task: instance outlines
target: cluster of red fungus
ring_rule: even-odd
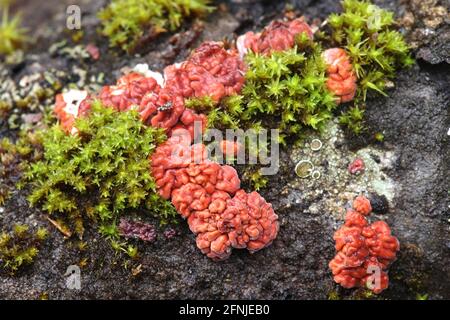
[[[282,21],[273,21],[259,33],[248,32],[237,39],[237,47],[241,56],[243,56],[250,50],[255,53],[268,54],[274,51],[283,51],[294,47],[296,40],[296,36],[297,36],[303,33],[312,40],[313,34],[311,27],[300,18],[288,22]]]
[[[166,129],[169,139],[157,148],[151,159],[151,169],[162,197],[170,199],[177,210],[187,221],[191,230],[197,236],[196,243],[200,250],[209,257],[216,260],[226,259],[231,253],[232,248],[247,248],[251,253],[264,248],[274,240],[279,229],[278,218],[270,204],[256,192],[247,193],[240,188],[240,181],[235,168],[207,160],[204,144],[192,144],[194,137],[194,123],[199,123],[202,132],[206,124],[206,116],[185,107],[185,98],[210,96],[214,101],[220,101],[223,97],[238,93],[244,84],[246,67],[243,58],[248,50],[262,54],[294,48],[296,36],[303,33],[312,39],[313,33],[309,25],[300,18],[287,22],[274,21],[260,33],[249,32],[238,38],[235,49],[226,49],[221,42],[206,42],[194,51],[186,61],[166,67],[163,76],[152,71],[150,75],[137,72],[132,72],[120,78],[115,85],[105,86],[96,96],[81,92],[77,95],[62,94],[57,96],[54,110],[63,128],[68,132],[75,133],[74,118],[88,114],[93,99],[98,99],[105,105],[120,111],[136,109],[146,124]],[[390,260],[386,247],[389,228],[382,223],[367,225],[355,225],[362,220],[352,211],[344,229],[336,234],[335,238],[339,241],[338,254],[331,264],[336,281],[348,287],[360,284],[363,278],[353,274],[370,263],[377,263],[385,268]],[[349,59],[343,49],[328,49],[323,55],[328,67],[328,87],[338,98],[339,103],[353,99],[356,88],[356,79]],[[224,141],[222,146],[225,152],[235,153],[239,146],[232,142]],[[358,232],[358,242],[347,244],[346,237]],[[359,250],[354,258],[353,246]]]
[[[356,82],[356,75],[351,64],[350,59],[344,49],[338,48],[332,48],[324,51],[323,53],[323,57],[327,66],[327,88],[337,97],[337,101],[340,103],[351,101],[354,97],[357,89]]]
[[[215,260],[222,260],[228,258],[231,253],[232,248],[246,248],[251,252],[257,251],[267,246],[275,239],[279,227],[276,215],[271,205],[264,200],[257,192],[247,193],[240,188],[240,180],[235,169],[227,165],[223,165],[207,160],[204,144],[191,144],[191,136],[189,131],[181,128],[173,130],[171,138],[158,147],[152,157],[152,172],[162,197],[170,199],[177,210],[187,221],[191,231],[197,235],[196,244],[204,254]]]
[[[218,101],[228,95],[239,93],[244,83],[245,65],[234,49],[225,50],[222,43],[206,42],[193,52],[187,61],[167,67],[164,71],[164,84],[160,85],[156,79],[136,72],[130,73],[120,78],[115,85],[103,87],[97,96],[87,96],[81,101],[67,101],[63,95],[58,95],[54,111],[60,120],[63,127],[69,132],[73,132],[74,118],[88,113],[92,99],[98,99],[105,105],[120,111],[135,109],[140,113],[141,118],[146,124],[166,129],[169,139],[157,148],[151,159],[152,172],[162,197],[171,200],[177,210],[188,222],[190,228],[197,236],[197,246],[209,257],[216,260],[222,260],[229,257],[232,248],[246,248],[252,252],[259,250],[270,244],[276,236],[279,228],[277,216],[271,206],[257,192],[247,193],[240,189],[240,180],[235,169],[227,165],[221,165],[206,159],[206,150],[204,144],[192,144],[194,137],[194,123],[200,124],[200,135],[205,128],[206,116],[185,107],[184,98],[209,96]],[[235,153],[238,146],[230,141],[223,141],[223,151]]]
[[[396,254],[400,247],[398,239],[391,235],[391,230],[385,221],[377,221],[369,224],[366,217],[371,213],[372,209],[369,199],[359,195],[353,202],[353,209],[348,210],[345,218],[345,222],[343,226],[335,232],[334,237],[336,250],[338,251],[335,257],[330,261],[329,266],[332,271],[335,281],[345,288],[362,287],[367,288],[378,294],[388,287],[389,281],[387,270],[388,266],[396,259]]]

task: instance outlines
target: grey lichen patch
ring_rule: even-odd
[[[317,214],[329,213],[339,219],[343,219],[346,205],[358,194],[375,193],[386,196],[390,203],[395,195],[396,185],[384,170],[390,168],[395,159],[395,154],[390,151],[382,150],[369,146],[354,152],[350,151],[345,143],[343,132],[335,121],[321,134],[314,133],[306,138],[303,145],[294,148],[290,156],[293,164],[302,161],[310,161],[314,167],[312,171],[318,172],[316,180],[313,176],[303,179],[296,176],[287,185],[288,192],[292,193],[291,189],[301,191],[295,193],[303,203],[311,203],[305,211],[306,213]],[[349,173],[348,166],[355,158],[360,158],[364,161],[365,167],[364,171],[357,175]],[[323,143],[319,151],[314,151],[310,144],[317,138]]]
[[[449,43],[450,33],[450,14],[444,0],[412,0],[410,1],[405,1],[405,6],[404,13],[400,21],[400,25],[404,28],[405,34],[410,46],[417,51],[416,56],[430,63],[435,64],[443,62],[450,63],[450,47]]]
[[[85,69],[74,64],[69,72],[52,68],[45,70],[43,66],[37,61],[30,60],[22,62],[30,65],[26,74],[15,80],[12,70],[4,64],[0,63],[0,120],[4,120],[10,129],[26,129],[35,128],[40,125],[44,115],[49,115],[54,103],[55,95],[60,92],[65,85],[70,88],[85,89],[94,92],[100,88],[104,81],[102,72],[96,75],[92,75]]]

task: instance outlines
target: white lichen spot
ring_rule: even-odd
[[[88,94],[88,92],[83,90],[78,90],[72,89],[62,94],[63,98],[63,99],[66,104],[65,108],[63,109],[66,113],[75,116],[73,117],[77,117],[80,104],[86,98]]]
[[[342,131],[336,121],[332,121],[322,134],[313,132],[305,140],[303,146],[295,147],[290,155],[293,164],[303,159],[311,161],[315,169],[320,175],[317,180],[312,178],[302,179],[297,177],[288,183],[288,197],[295,195],[295,199],[312,204],[304,211],[314,214],[319,212],[323,214],[331,214],[341,221],[345,215],[345,209],[357,195],[375,193],[385,196],[391,202],[394,198],[398,188],[394,180],[389,177],[386,169],[392,168],[397,156],[393,151],[379,149],[369,146],[354,152],[349,149]],[[357,176],[348,172],[348,165],[357,158],[364,160],[365,170]],[[310,146],[313,139],[320,139],[323,144],[321,150],[313,151]],[[293,171],[295,166],[291,164]]]

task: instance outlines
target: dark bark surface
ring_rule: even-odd
[[[139,243],[140,259],[124,267],[125,259],[116,255],[107,242],[99,236],[94,226],[88,227],[84,239],[89,245],[85,251],[78,251],[75,240],[65,240],[54,228],[34,264],[13,277],[0,273],[0,298],[37,298],[46,294],[50,299],[99,298],[166,299],[170,298],[213,299],[289,299],[368,298],[367,294],[359,290],[344,290],[333,282],[328,263],[335,253],[332,235],[343,220],[326,203],[327,198],[337,197],[325,181],[313,186],[318,193],[313,195],[303,187],[296,187],[293,171],[296,150],[283,150],[281,158],[281,173],[271,178],[268,187],[261,192],[273,205],[280,217],[281,225],[278,237],[271,246],[253,255],[243,250],[235,250],[228,260],[218,263],[207,258],[196,248],[194,236],[183,221],[174,227],[179,234],[168,241],[163,235],[164,228],[158,228],[158,239],[152,244]],[[445,21],[433,29],[423,23],[431,15],[409,1],[374,1],[381,6],[395,11],[400,19],[410,12],[416,17],[413,25],[400,27],[414,44],[417,64],[410,69],[400,72],[387,98],[376,96],[367,101],[366,122],[369,130],[361,137],[344,136],[336,148],[340,154],[351,155],[364,148],[393,155],[391,165],[381,169],[395,189],[388,212],[378,217],[386,220],[402,244],[397,261],[390,268],[390,287],[377,298],[412,299],[425,294],[432,299],[450,298],[450,273],[449,152],[449,86],[450,80],[449,21]],[[141,56],[127,55],[108,49],[107,41],[96,33],[97,21],[94,15],[104,1],[19,1],[16,7],[23,11],[25,23],[37,40],[20,67],[9,69],[8,76],[15,81],[38,70],[59,69],[70,73],[74,65],[87,70],[88,77],[104,71],[106,83],[114,82],[122,67],[144,62],[156,70],[183,58],[204,39],[221,40],[252,29],[258,29],[283,14],[284,1],[226,1],[227,9],[222,9],[208,17],[201,31],[195,31],[192,23],[186,23],[177,41],[170,41],[172,35],[164,35],[144,45]],[[65,26],[65,3],[79,3],[83,13],[83,43],[93,42],[100,48],[101,58],[97,61],[82,61],[48,53],[50,44],[68,36]],[[43,212],[28,207],[25,191],[15,191],[0,214],[0,228],[6,228],[16,222],[47,225]],[[310,21],[314,18],[325,18],[329,13],[341,10],[337,0],[296,0],[289,2]],[[66,289],[64,274],[69,265],[78,263],[85,258],[88,264],[82,269],[82,291]],[[17,130],[9,129],[7,123],[1,122],[0,137],[17,135]],[[375,132],[383,132],[385,139],[381,145],[371,138]],[[429,28],[428,36],[419,37],[420,30]],[[139,265],[142,272],[134,276],[131,270]],[[337,189],[338,194],[349,191],[339,185]],[[319,210],[312,210],[316,202]],[[439,1],[428,1],[434,6]]]

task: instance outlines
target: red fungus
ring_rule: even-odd
[[[168,67],[165,71],[166,84],[165,88],[184,97],[200,97],[209,96],[215,101],[219,101],[222,97],[240,92],[245,80],[244,75],[245,67],[243,62],[239,58],[235,50],[225,50],[222,43],[218,42],[205,42],[192,53],[188,60],[180,64]]]
[[[372,208],[369,199],[363,196],[359,196],[355,198],[353,202],[353,207],[356,211],[362,215],[366,216],[370,214],[372,210]]]
[[[171,132],[178,129],[183,129],[188,131],[192,140],[202,134],[206,129],[207,123],[207,119],[206,115],[202,114],[198,114],[191,109],[185,109],[181,116],[177,125],[173,127]]]
[[[313,33],[309,25],[300,18],[289,22],[281,21],[273,21],[260,33],[247,32],[246,34],[238,38],[237,45],[241,58],[245,55],[249,49],[256,53],[269,54],[273,51],[283,51],[294,47],[296,36],[302,33],[306,34],[311,40],[313,37]]]
[[[235,225],[229,232],[229,235],[232,246],[236,248],[246,247],[249,251],[254,252],[259,250],[270,244],[275,238],[277,234],[279,226],[277,221],[278,217],[273,210],[272,206],[268,203],[256,192],[246,193],[242,190],[238,191],[233,199],[229,201],[227,210],[222,214],[225,224],[228,228],[239,221],[239,225]],[[241,202],[243,205],[239,205],[235,207],[237,202]]]
[[[370,213],[370,201],[368,208],[367,204],[368,200],[363,197],[357,197],[353,203],[353,207],[361,211],[348,210],[344,225],[335,232],[334,236],[337,253],[335,257],[330,261],[329,266],[332,271],[335,281],[346,288],[361,287],[367,287],[375,293],[379,293],[388,287],[388,282],[387,268],[396,258],[396,254],[400,246],[397,238],[391,235],[391,231],[388,225],[383,221],[379,221],[369,224],[365,216]]]
[[[231,253],[231,248],[246,248],[253,253],[271,244],[277,234],[279,226],[277,221],[278,217],[274,212],[271,205],[266,202],[256,191],[249,194],[240,189],[233,198],[226,200],[226,210],[225,207],[225,199],[228,197],[221,193],[217,198],[220,203],[218,211],[213,213],[211,209],[211,204],[209,210],[194,213],[188,220],[190,227],[193,232],[198,233],[197,238],[197,245],[201,251],[209,257],[215,260],[222,260],[228,258]]]
[[[224,234],[217,230],[213,230],[198,234],[196,241],[197,247],[208,257],[214,260],[218,260],[218,261],[227,259],[231,255],[232,247],[230,246],[230,242],[226,234]]]
[[[365,166],[364,161],[360,158],[356,158],[349,164],[348,169],[348,170],[350,174],[354,174],[356,175],[361,173],[365,170]]]
[[[327,88],[337,97],[337,101],[340,103],[351,101],[354,97],[356,92],[356,76],[353,70],[349,57],[343,48],[332,48],[324,51],[323,53],[323,57],[327,66]]]
[[[113,107],[117,110],[122,111],[130,109],[133,105],[137,109],[145,95],[152,93],[159,93],[160,88],[155,79],[148,77],[136,72],[132,72],[125,75],[118,79],[116,84],[112,86],[104,86],[101,90],[98,97],[104,105]]]
[[[168,131],[177,124],[179,119],[185,110],[184,100],[182,96],[170,93],[168,90],[163,89],[159,94],[153,92],[144,96],[140,104],[139,111],[144,122],[155,127],[160,127],[165,129]]]
[[[171,200],[173,204],[179,213],[185,218],[189,217],[192,211],[199,211],[207,209],[211,201],[211,195],[200,185],[193,183],[187,183],[176,189],[172,192],[171,196]]]
[[[226,259],[231,253],[231,248],[246,248],[250,251],[254,252],[269,245],[277,235],[278,227],[277,217],[272,208],[258,193],[254,192],[247,194],[240,189],[240,182],[236,170],[230,166],[223,165],[207,160],[203,144],[191,145],[191,138],[188,131],[176,129],[168,140],[157,148],[152,157],[152,172],[162,196],[171,200],[177,210],[188,222],[191,231],[197,234],[197,245],[205,255],[213,259],[218,260]],[[195,149],[200,150],[200,156],[196,154]]]

